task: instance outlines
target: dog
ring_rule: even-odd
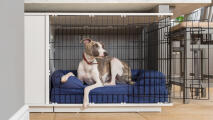
[[[100,87],[111,85],[116,85],[116,83],[133,84],[135,84],[134,83],[131,78],[131,68],[124,62],[114,57],[110,57],[105,49],[103,43],[95,41],[89,38],[86,38],[80,41],[84,43],[85,50],[83,53],[83,60],[80,61],[78,68],[78,77],[80,80],[88,85],[84,90],[84,92],[83,108],[87,107],[89,103],[89,92],[93,89]],[[70,76],[74,76],[75,75],[71,72],[62,77],[61,80],[62,83],[66,82]]]

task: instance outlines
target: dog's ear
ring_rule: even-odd
[[[82,43],[87,44],[91,42],[91,39],[87,38],[80,41],[80,43]]]
[[[102,48],[104,48],[104,44],[101,40],[100,43],[102,46]]]

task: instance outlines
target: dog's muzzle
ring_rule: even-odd
[[[106,52],[104,52],[104,56],[108,56],[108,53]]]

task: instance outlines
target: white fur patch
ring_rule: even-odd
[[[97,43],[99,47],[98,52],[99,52],[99,56],[104,56],[104,52],[106,52],[105,48],[104,50],[102,46],[98,41]]]
[[[118,58],[113,58],[111,61],[111,82],[109,83],[104,83],[104,85],[116,85],[116,77],[117,75],[122,76],[123,72],[123,67],[124,67],[120,60],[116,59]]]
[[[96,82],[98,81],[94,81],[93,77],[97,75],[99,76],[99,72],[98,69],[97,64],[89,65],[83,60],[79,63],[78,72],[78,78],[82,81],[88,84],[89,85],[91,85],[95,83]],[[97,63],[96,59],[95,61],[94,59],[94,63]]]
[[[106,73],[102,76],[102,79],[103,83],[104,83],[109,80],[109,76],[108,75],[110,74]]]
[[[112,69],[111,67],[112,71],[116,71],[117,74],[121,76],[123,73],[123,69],[124,67],[120,60],[119,60],[116,58],[115,58],[111,61]]]

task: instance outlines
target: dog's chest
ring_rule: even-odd
[[[87,64],[84,60],[83,64],[84,68],[84,79],[85,77],[84,81],[90,82],[94,81],[94,78],[97,74],[98,76],[96,77],[100,78],[101,82],[104,83],[105,83],[105,82],[110,80],[110,63],[111,57],[109,58],[110,57],[106,57],[103,59],[97,59],[94,61],[92,62],[95,63],[99,63],[97,64]]]
[[[97,64],[94,64],[90,65],[92,64],[87,64],[83,59],[80,63],[78,70],[78,75],[79,79],[80,79],[89,85],[91,85],[95,83],[96,83],[95,78],[98,72],[97,68]]]
[[[84,62],[83,63],[84,68],[83,71],[86,76],[85,77],[89,79],[94,77],[96,75],[93,75],[99,73],[98,68],[98,64],[88,64]],[[94,63],[97,63],[97,61],[94,61]]]

